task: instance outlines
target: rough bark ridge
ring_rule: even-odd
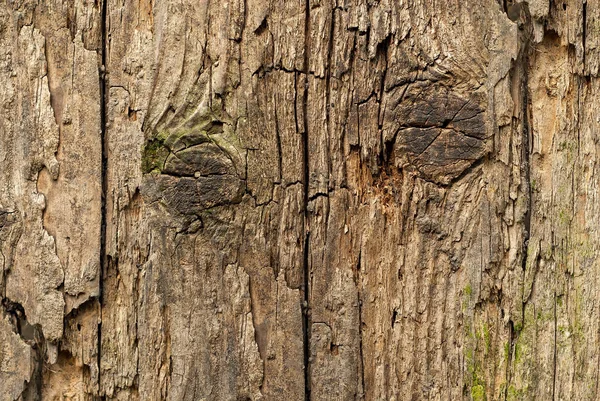
[[[457,400],[596,400],[600,375],[599,232],[600,206],[596,160],[598,119],[593,106],[599,99],[600,1],[318,0],[43,1],[0,1],[0,213],[0,400],[330,400]]]

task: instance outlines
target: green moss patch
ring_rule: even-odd
[[[166,160],[170,152],[168,148],[164,144],[164,140],[156,138],[147,142],[142,155],[142,171],[145,173],[149,173],[155,171],[161,172],[163,168]]]

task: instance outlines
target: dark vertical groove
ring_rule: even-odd
[[[304,64],[304,83],[302,103],[303,117],[303,165],[304,169],[303,173],[304,189],[303,199],[304,209],[304,221],[305,233],[303,255],[303,328],[303,347],[304,369],[305,397],[305,401],[310,401],[311,397],[310,357],[311,323],[309,312],[310,290],[309,286],[310,280],[309,248],[310,242],[308,219],[309,219],[308,205],[309,199],[309,149],[307,105],[308,101],[309,73],[309,46],[308,44],[310,36],[310,0],[305,0]]]
[[[531,151],[532,143],[529,123],[530,119],[529,79],[528,72],[530,61],[530,55],[532,51],[529,31],[533,29],[530,22],[529,13],[527,9],[527,29],[522,34],[521,44],[522,48],[520,57],[521,89],[521,95],[522,103],[521,107],[522,119],[522,159],[521,172],[523,176],[522,181],[524,184],[524,190],[526,198],[526,212],[524,217],[523,250],[522,267],[525,272],[527,261],[527,254],[528,242],[530,237],[532,200],[530,155]]]
[[[531,151],[532,143],[530,128],[530,111],[529,80],[530,56],[534,50],[531,45],[531,39],[533,27],[531,21],[530,13],[527,7],[525,11],[526,17],[526,29],[522,31],[520,63],[521,85],[521,95],[522,103],[521,107],[522,119],[522,134],[521,167],[522,181],[524,186],[523,191],[526,198],[526,211],[524,217],[522,256],[522,272],[524,278],[528,260],[528,246],[531,233],[532,200],[531,177],[531,159],[530,155]],[[511,352],[515,352],[515,360],[516,358],[516,344],[517,339],[524,327],[525,323],[525,317],[526,301],[522,299],[521,320],[519,329],[513,326],[511,328],[512,347]]]
[[[356,267],[356,273],[357,277],[356,281],[358,300],[358,313],[359,335],[359,345],[360,367],[360,377],[362,388],[362,399],[364,399],[366,393],[364,372],[365,372],[364,362],[363,343],[363,325],[362,302],[361,287],[360,274],[361,268],[362,248],[360,248]],[[395,309],[393,313],[396,313]]]
[[[557,360],[557,329],[558,331],[557,322],[557,296],[555,290],[554,297],[554,342],[553,365],[553,372],[552,395],[552,400],[556,399],[555,395],[556,387]]]
[[[377,98],[378,106],[377,118],[380,141],[379,157],[380,159],[379,164],[385,168],[383,169],[389,169],[389,163],[393,149],[393,143],[388,144],[384,143],[383,129],[382,106],[385,89],[385,83],[388,71],[388,52],[391,41],[391,35],[388,35],[385,40],[378,45],[377,51],[378,55],[382,53],[385,61],[385,66],[381,75],[381,79],[379,89],[379,93]],[[379,59],[377,59],[377,63],[379,63]]]
[[[101,59],[101,70],[99,76],[100,108],[101,141],[102,151],[101,184],[102,191],[101,198],[101,227],[100,250],[99,289],[98,301],[99,303],[99,317],[97,339],[98,391],[101,395],[101,358],[102,336],[102,317],[104,273],[106,269],[106,210],[107,184],[108,145],[107,130],[107,81],[106,77],[107,51],[107,4],[108,0],[103,0],[101,12],[101,43],[100,47]],[[103,400],[105,396],[101,396]]]
[[[530,114],[531,110],[529,92],[529,77],[528,72],[531,60],[530,56],[535,50],[531,45],[531,37],[533,28],[530,15],[528,8],[526,8],[526,29],[522,30],[520,42],[522,47],[519,57],[519,72],[521,76],[521,113],[522,122],[521,171],[524,196],[525,194],[526,209],[523,221],[522,269],[524,275],[527,267],[528,257],[528,247],[531,229],[532,203],[531,172],[530,157],[532,142],[530,128]],[[525,315],[526,301],[522,300],[521,330],[525,322]]]
[[[525,213],[523,217],[523,229],[521,265],[524,277],[527,265],[528,247],[531,229],[532,201],[530,154],[532,144],[530,128],[530,114],[529,79],[528,72],[531,60],[530,55],[535,52],[531,44],[531,40],[533,27],[531,22],[531,18],[527,3],[521,3],[525,7],[519,11],[519,54],[514,66],[514,73],[519,81],[521,107],[520,111],[521,125],[519,135],[521,135],[521,165],[520,172],[521,176],[522,192],[525,197]],[[512,317],[509,321],[509,331],[510,343],[506,375],[507,383],[504,394],[506,400],[508,396],[508,390],[512,377],[512,365],[516,348],[516,343],[525,323],[525,315],[526,301],[522,301],[522,307],[519,327],[516,327]]]
[[[512,320],[509,320],[509,348],[507,354],[507,360],[506,381],[506,385],[504,389],[504,400],[508,400],[508,390],[512,379],[511,374],[511,368],[513,356],[514,349],[515,343],[514,345],[515,335],[514,324]]]
[[[526,23],[526,29],[520,31],[522,36],[521,43],[522,48],[520,58],[521,81],[522,117],[522,134],[521,167],[522,181],[524,186],[523,191],[525,196],[526,208],[523,224],[522,269],[523,278],[525,277],[528,260],[528,247],[531,234],[531,220],[533,204],[531,182],[531,168],[532,134],[530,128],[530,115],[531,111],[529,91],[529,70],[531,62],[535,62],[536,55],[533,54],[534,60],[530,58],[531,54],[535,52],[535,45],[531,45],[531,40],[533,28],[530,13],[528,8],[525,9]],[[521,333],[525,325],[525,313],[527,300],[522,299],[521,320],[520,328],[511,327],[513,342],[516,342],[517,338]],[[516,344],[513,344],[511,351],[515,352],[515,361],[516,359]],[[524,291],[524,284],[522,284],[522,291]]]
[[[307,231],[305,237],[303,261],[304,265],[304,281],[303,285],[304,289],[303,306],[302,310],[303,312],[303,346],[304,368],[305,394],[305,401],[309,401],[311,398],[310,373],[310,329],[311,325],[308,306],[309,298],[309,234]]]
[[[102,155],[102,172],[101,183],[102,187],[101,206],[101,232],[100,255],[101,268],[100,271],[100,279],[104,278],[103,276],[106,260],[106,206],[107,184],[106,176],[108,157],[108,149],[106,128],[107,112],[106,108],[107,102],[106,58],[106,26],[107,0],[103,0],[102,4],[101,19],[101,60],[100,83],[100,94],[101,102],[100,102]],[[101,302],[103,299],[103,288],[102,281],[100,280],[99,297]]]
[[[304,205],[305,217],[307,217],[307,207],[309,199],[309,150],[308,127],[308,118],[307,113],[308,109],[307,105],[308,101],[308,90],[309,82],[308,78],[309,74],[309,48],[308,44],[310,33],[309,34],[310,24],[310,0],[306,0],[305,7],[305,20],[304,63],[304,83],[302,103],[303,117],[303,155],[304,177]]]

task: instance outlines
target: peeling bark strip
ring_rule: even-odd
[[[597,400],[600,380],[600,310],[597,306],[600,250],[597,164],[599,37],[600,4],[590,0],[377,1],[271,0],[92,2],[34,1],[0,2],[0,316],[0,400],[430,400]]]

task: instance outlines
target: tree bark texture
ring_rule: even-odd
[[[597,400],[600,375],[600,213],[599,136],[600,0],[219,0],[46,0],[0,0],[0,400]]]

